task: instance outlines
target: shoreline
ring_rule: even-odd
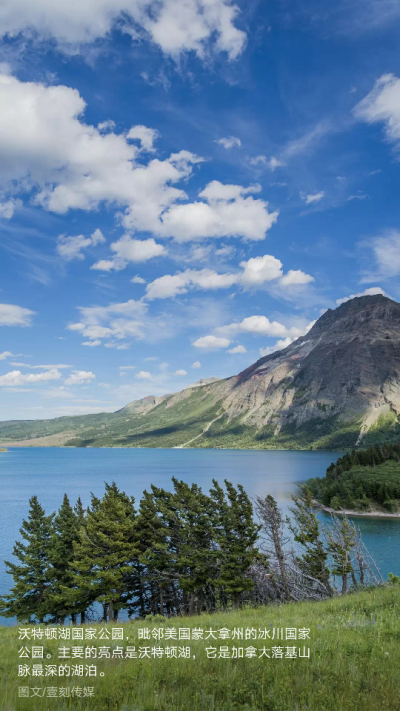
[[[353,510],[345,509],[335,510],[331,508],[326,506],[314,499],[313,498],[313,503],[314,507],[327,513],[332,514],[339,516],[360,517],[377,518],[400,518],[400,512],[394,513],[388,513],[380,511],[372,511],[362,512]]]

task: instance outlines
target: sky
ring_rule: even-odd
[[[133,400],[180,390],[203,378],[231,376],[304,334],[321,314],[356,295],[381,293],[400,300],[400,152],[400,6],[397,0],[340,0],[331,7],[321,2],[238,0],[100,0],[2,0],[0,16],[0,420],[37,419],[115,410]]]

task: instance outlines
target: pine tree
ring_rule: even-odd
[[[221,588],[222,602],[226,604],[230,598],[236,607],[240,604],[240,598],[243,592],[253,587],[253,581],[246,574],[250,566],[258,556],[255,546],[261,526],[254,523],[251,501],[240,484],[236,490],[234,486],[225,480],[227,492],[226,498],[223,490],[214,479],[213,488],[209,491],[214,504],[214,522],[215,539],[219,549],[219,578],[217,582]]]
[[[286,542],[284,532],[284,520],[275,500],[272,496],[268,495],[264,498],[258,496],[256,508],[258,516],[262,523],[262,529],[263,533],[266,538],[268,547],[266,550],[268,557],[276,560],[278,567],[283,587],[284,599],[290,600],[291,596],[286,563],[285,558],[284,547]]]
[[[53,527],[52,523],[54,515],[46,516],[44,510],[39,503],[35,495],[29,501],[30,506],[28,519],[23,521],[20,533],[25,542],[16,542],[12,553],[20,562],[19,564],[5,561],[8,568],[7,572],[14,577],[14,585],[9,594],[0,599],[0,614],[7,617],[17,616],[18,621],[26,622],[36,617],[42,623],[46,615],[52,612],[50,602],[52,587],[51,548],[53,537]]]
[[[96,600],[108,607],[108,617],[110,621],[117,618],[118,610],[125,606],[131,595],[128,585],[132,562],[137,553],[134,500],[119,490],[114,482],[111,486],[106,483],[106,491],[102,501],[92,495],[92,503],[87,515],[86,526],[80,529],[79,541],[74,546],[74,554],[71,566],[73,573],[72,577],[75,587],[72,597],[80,607],[86,608]]]
[[[79,540],[79,528],[83,521],[83,509],[79,498],[77,507],[77,514],[71,506],[68,497],[65,493],[63,502],[54,520],[54,532],[52,540],[50,560],[52,564],[54,583],[52,593],[52,605],[55,617],[63,624],[66,616],[70,615],[75,623],[76,607],[71,599],[70,590],[73,584],[71,565],[74,553],[74,544]]]
[[[327,564],[327,559],[328,555],[321,538],[319,523],[313,511],[312,498],[312,494],[309,488],[305,484],[300,484],[298,495],[292,495],[292,499],[294,503],[294,507],[290,508],[296,525],[294,525],[288,520],[288,525],[294,535],[295,541],[301,544],[306,549],[301,557],[297,557],[297,562],[303,573],[320,582],[325,588],[329,595],[333,595],[333,590],[329,582],[330,574]]]

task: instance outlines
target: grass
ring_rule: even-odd
[[[364,591],[317,603],[297,603],[227,612],[188,618],[114,624],[124,630],[124,642],[90,641],[89,646],[153,645],[160,647],[182,645],[191,647],[191,659],[170,659],[166,658],[97,660],[98,673],[104,673],[104,677],[90,678],[59,679],[59,686],[90,686],[95,688],[94,698],[44,698],[18,699],[17,687],[29,685],[18,679],[16,672],[19,662],[18,651],[24,643],[17,640],[17,628],[0,628],[0,656],[1,662],[0,711],[38,711],[72,709],[135,711],[233,711],[238,708],[247,711],[392,711],[398,707],[400,695],[400,678],[398,673],[400,657],[400,586],[388,586]],[[310,628],[310,659],[245,658],[241,659],[208,659],[205,650],[211,641],[178,642],[169,640],[145,642],[138,640],[138,630],[145,626],[153,629],[175,626],[218,630],[224,628]],[[250,646],[270,648],[275,645],[303,647],[304,642],[293,642],[212,640],[211,646]],[[56,664],[57,646],[72,643],[44,640],[45,653],[53,656],[49,663]],[[57,682],[35,677],[29,686],[57,686]]]

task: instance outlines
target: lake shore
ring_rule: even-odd
[[[336,510],[326,506],[316,500],[313,500],[314,507],[327,513],[333,514],[339,516],[343,516],[343,515],[352,517],[355,516],[359,517],[378,518],[400,518],[400,512],[394,513],[385,512],[376,510],[365,512],[355,511],[357,510],[344,509]]]

